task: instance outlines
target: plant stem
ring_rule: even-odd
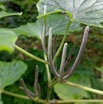
[[[0,90],[0,94],[2,92],[3,93],[7,95],[19,98],[27,100],[30,100],[32,99],[29,99],[29,97],[22,95],[17,94],[3,90],[1,91]],[[35,98],[32,100],[34,101],[36,102],[37,100],[37,102],[46,104],[48,103],[44,100]]]
[[[91,88],[80,85],[67,81],[64,81],[64,84],[66,84],[70,86],[71,86],[85,90],[91,92],[98,94],[103,95],[103,91],[98,90]]]
[[[51,82],[51,78],[49,68],[49,67],[46,63],[46,68],[48,80],[48,84],[52,83]],[[44,57],[45,61],[47,61],[47,57],[45,53],[44,52]]]
[[[35,60],[45,64],[48,64],[48,62],[44,60],[33,55],[19,47],[20,46],[15,45],[14,46],[17,50],[21,52],[27,56],[28,56],[33,59],[35,59]]]
[[[92,99],[88,100],[50,100],[49,103],[52,104],[63,104],[66,103],[64,104],[68,103],[66,104],[70,103],[81,102],[103,102],[103,100],[98,100],[100,99],[90,100]],[[3,93],[7,95],[8,95],[20,98],[27,100],[31,100],[26,96],[25,96],[13,93],[3,90],[1,92],[0,90],[0,94],[2,92]],[[48,103],[44,100],[40,99],[37,101],[40,103],[46,104]],[[36,101],[36,99],[33,100]]]
[[[49,102],[51,93],[51,89],[52,89],[50,85],[48,89],[46,101]]]
[[[70,29],[71,21],[69,20],[65,33],[65,34],[60,45],[58,50],[57,51],[53,60],[53,62],[54,64],[61,51],[65,41],[68,31],[69,27]]]
[[[53,104],[64,104],[68,103],[66,104],[71,103],[80,103],[78,102],[83,103],[90,102],[91,103],[95,102],[99,102],[103,103],[103,100],[98,100],[100,99],[90,100],[92,99],[88,100],[52,100],[48,103]]]
[[[46,63],[46,68],[48,80],[48,87],[47,98],[46,97],[47,103],[50,99],[51,89],[51,78],[50,74],[49,67]],[[44,57],[47,62],[47,57],[44,52]]]
[[[30,98],[26,96],[17,94],[3,90],[2,89],[2,93],[3,93],[7,95],[16,97],[27,100],[30,100]]]

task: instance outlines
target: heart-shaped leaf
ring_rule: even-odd
[[[69,20],[68,16],[67,16],[64,14],[52,14],[54,15],[49,15],[47,16],[46,35],[48,35],[49,28],[52,27],[53,33],[54,34],[62,35],[64,34]],[[40,39],[41,39],[42,31],[43,31],[43,27],[44,21],[43,23],[43,18],[39,18],[35,23],[29,23],[27,24],[14,29],[12,30],[18,35],[22,34],[30,37],[36,37]],[[73,22],[69,30],[71,32],[72,32],[76,31],[81,30],[80,24],[76,22]]]
[[[80,21],[78,22],[83,23],[91,26],[95,26],[103,28],[103,0],[40,0],[37,5],[38,11],[39,11],[39,15],[43,15],[44,5],[48,6],[47,7],[47,13],[53,12],[52,13],[58,10],[60,10],[66,12],[68,11],[69,16],[71,16],[70,13],[71,13],[73,18],[71,19],[73,20]]]
[[[5,87],[11,85],[12,84],[20,78],[25,72],[27,68],[27,65],[21,61],[15,61],[11,62],[0,62],[0,90],[4,89]]]
[[[13,53],[14,49],[13,45],[14,45],[17,39],[17,37],[14,32],[8,29],[0,29],[0,51],[8,51],[10,54]]]
[[[60,99],[65,100],[72,99],[76,99],[89,98],[89,96],[87,92],[87,91],[79,89],[75,87],[70,86],[63,84],[59,83],[54,86],[54,90]],[[71,77],[70,77],[69,81],[80,84],[86,86],[90,87],[90,81],[88,77],[83,77],[82,75],[82,79],[80,75],[76,75]]]

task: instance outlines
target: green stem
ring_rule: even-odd
[[[63,104],[66,103],[64,104],[68,103],[66,104],[70,103],[83,102],[83,103],[86,102],[103,102],[103,100],[98,100],[100,99],[90,100],[92,99],[88,100],[50,100],[49,103],[52,104],[56,104],[54,103],[59,104]],[[8,95],[20,98],[27,100],[31,100],[26,96],[25,96],[13,93],[3,90],[1,92],[0,90],[0,94],[2,92],[3,93],[7,95]],[[39,103],[47,104],[47,102],[45,100],[39,99],[38,100]],[[36,98],[33,100],[36,101],[38,99]]]
[[[48,87],[47,98],[46,97],[47,103],[50,99],[51,89],[51,78],[49,68],[49,67],[46,63],[46,68],[48,80]],[[47,62],[47,57],[44,53],[44,57]]]
[[[46,69],[48,80],[48,84],[52,83],[51,82],[51,78],[49,68],[49,67],[46,63]],[[47,57],[45,53],[44,52],[44,57],[45,61],[47,61]]]
[[[96,100],[89,99],[91,100],[52,100],[48,103],[53,104],[62,104],[75,103],[84,103],[88,102],[91,103],[95,102],[99,102],[103,103],[103,100],[95,99]]]
[[[48,89],[46,101],[49,102],[51,93],[51,89],[52,89],[50,85]]]
[[[53,86],[57,83],[57,79],[56,81],[55,79],[51,81],[51,83],[48,87],[47,97],[46,100],[48,103],[49,104],[50,98],[50,97],[52,90]]]
[[[27,100],[31,100],[29,97],[22,95],[17,94],[3,90],[1,91],[0,92],[1,93],[3,93],[7,95],[19,98]],[[34,100],[35,102],[38,101],[36,102],[47,104],[47,102],[45,100],[34,98],[33,102]]]
[[[3,90],[2,89],[2,93],[6,94],[7,95],[16,97],[27,100],[30,100],[29,97],[22,95],[17,94]]]
[[[64,84],[66,84],[70,86],[71,86],[85,90],[91,92],[98,94],[103,95],[103,91],[98,90],[91,88],[80,85],[70,82],[66,81],[64,81]]]
[[[68,33],[68,29],[70,28],[71,22],[72,21],[69,21],[66,29],[65,34],[60,45],[58,50],[57,51],[53,60],[53,64],[55,62],[61,51],[65,41],[66,37]]]
[[[45,64],[48,64],[48,62],[44,60],[33,55],[19,47],[20,46],[15,45],[14,46],[17,50],[21,52],[27,56],[28,56],[33,59],[35,59],[35,60]]]

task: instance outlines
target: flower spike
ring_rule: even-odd
[[[47,7],[48,6],[44,5],[44,14],[48,13],[47,12]]]
[[[38,74],[39,70],[38,65],[36,65],[35,74],[35,75],[34,88],[35,96],[38,96]]]
[[[31,93],[27,88],[25,83],[23,79],[22,78],[20,82],[22,87],[22,88],[25,92],[29,98],[33,100],[34,97],[31,95]]]
[[[54,65],[52,61],[52,28],[49,29],[49,33],[48,46],[48,59],[51,70],[53,74],[56,78],[59,77],[59,74],[58,74]]]
[[[59,72],[60,70],[60,82],[64,81],[63,80],[63,76],[65,65],[65,61],[66,57],[67,45],[69,44],[65,43],[63,49],[62,58],[60,67]]]
[[[47,50],[45,45],[45,41],[46,29],[46,16],[44,16],[44,21],[43,28],[43,32],[41,37],[42,39],[42,44],[43,50],[45,53],[46,54],[47,54]],[[47,7],[48,6],[44,5],[44,14],[46,14]]]
[[[80,48],[79,52],[75,61],[71,69],[70,68],[70,72],[65,76],[64,75],[64,79],[66,79],[70,77],[76,69],[80,61],[82,55],[87,41],[89,30],[89,26],[86,26],[83,37]]]

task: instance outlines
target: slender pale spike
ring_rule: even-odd
[[[80,48],[79,52],[75,61],[72,67],[73,68],[71,68],[69,73],[66,73],[68,74],[64,76],[64,79],[66,79],[70,77],[76,69],[80,61],[82,55],[87,41],[89,30],[89,26],[86,26],[83,36],[83,37]]]
[[[37,89],[38,83],[38,77],[39,69],[37,64],[36,66],[35,72],[35,76],[34,87],[35,95],[38,96],[38,87]]]
[[[39,82],[37,87],[38,89],[38,97],[42,96],[41,95],[40,83],[39,85]]]
[[[33,99],[33,95],[32,97],[29,91],[27,88],[25,83],[23,79],[21,79],[20,83],[21,81],[21,86],[22,86],[25,92],[30,99]]]
[[[57,38],[55,33],[53,40],[53,57],[55,57],[56,52],[56,48],[57,40],[56,42]],[[56,69],[57,67],[57,61],[53,62],[53,63]]]
[[[53,42],[53,56],[55,56],[56,50],[56,35],[54,35]]]
[[[62,57],[60,68],[59,71],[60,69],[60,82],[64,81],[63,80],[63,77],[65,65],[66,56],[67,46],[69,44],[65,43],[63,48]]]
[[[49,30],[49,34],[48,47],[48,53],[50,54],[52,54],[52,28],[50,28]],[[51,55],[51,56],[52,56],[53,55]]]
[[[56,78],[59,77],[59,74],[58,74],[54,65],[52,61],[52,28],[49,29],[49,33],[48,46],[48,59],[51,70],[53,74]]]
[[[44,5],[44,14],[48,13],[47,12],[47,7],[48,6]]]
[[[31,96],[35,96],[35,94],[28,89],[27,90],[30,94]],[[23,87],[21,85],[19,88],[24,91],[25,91]]]
[[[46,16],[44,16],[44,21],[43,28],[43,32],[41,37],[42,39],[42,47],[45,54],[47,54],[47,50],[45,45],[45,41],[46,29]],[[44,5],[44,14],[46,14],[46,11],[47,7],[48,6]]]

